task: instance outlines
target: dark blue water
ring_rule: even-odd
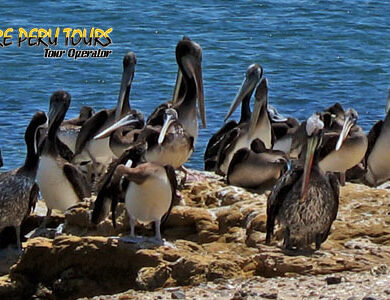
[[[2,30],[8,27],[42,28],[69,27],[77,28],[88,27],[113,28],[111,35],[114,44],[107,48],[114,51],[108,59],[44,59],[42,47],[12,46],[0,49],[1,72],[0,77],[0,144],[7,169],[20,165],[24,159],[25,149],[23,138],[25,128],[35,110],[47,110],[50,94],[59,89],[66,89],[72,96],[72,103],[67,118],[75,116],[82,104],[93,106],[96,110],[113,107],[116,103],[121,75],[123,55],[130,50],[136,53],[138,62],[131,94],[131,105],[148,115],[156,105],[171,98],[177,68],[174,52],[177,41],[185,34],[203,47],[203,72],[208,128],[201,131],[195,152],[187,166],[203,168],[202,159],[205,145],[212,133],[222,126],[223,118],[243,78],[248,65],[255,62],[262,65],[270,85],[269,100],[282,114],[295,116],[301,120],[313,113],[339,100],[345,107],[353,106],[360,114],[360,123],[367,132],[375,120],[383,117],[390,80],[390,6],[384,1],[315,1],[156,1],[87,1],[73,5],[70,1],[17,1],[0,4]],[[63,44],[54,49],[64,49]]]

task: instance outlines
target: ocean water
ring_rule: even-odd
[[[171,98],[177,69],[174,52],[176,44],[184,34],[199,43],[203,50],[203,73],[207,120],[207,129],[201,129],[195,152],[186,166],[203,169],[203,153],[209,137],[223,124],[223,119],[243,79],[247,66],[253,63],[260,63],[269,82],[269,102],[277,108],[280,113],[302,120],[337,101],[342,103],[344,107],[354,107],[359,113],[359,123],[367,132],[375,121],[384,117],[386,100],[390,81],[390,7],[386,1],[262,1],[189,1],[157,0],[153,1],[86,1],[80,4],[69,1],[13,1],[0,4],[2,15],[1,31],[11,27],[19,29],[67,27],[78,28],[114,28],[110,36],[113,42],[107,49],[114,52],[106,59],[49,59],[43,57],[44,47],[29,47],[23,43],[19,49],[16,44],[17,31],[13,33],[13,45],[0,49],[0,144],[5,164],[4,169],[10,169],[21,165],[25,157],[24,130],[35,110],[47,111],[50,94],[59,89],[64,89],[72,95],[72,102],[66,118],[75,117],[82,105],[90,105],[96,110],[114,107],[117,100],[121,76],[123,54],[133,50],[137,56],[136,72],[131,92],[131,105],[148,115],[154,107]],[[54,49],[67,49],[61,42]],[[240,114],[238,110],[232,118]]]

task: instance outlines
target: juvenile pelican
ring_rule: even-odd
[[[223,142],[225,136],[232,130],[242,124],[248,123],[251,117],[250,104],[250,100],[254,90],[262,77],[263,71],[262,67],[257,64],[252,64],[247,68],[246,77],[241,86],[225,118],[225,122],[236,109],[241,101],[241,117],[238,123],[234,120],[232,120],[224,124],[221,129],[216,132],[210,139],[207,145],[204,156],[205,171],[215,171],[218,159],[219,150]]]
[[[21,224],[25,217],[28,216],[35,206],[37,199],[39,190],[37,184],[35,183],[35,179],[39,158],[37,151],[37,142],[36,138],[38,129],[46,123],[47,119],[45,113],[41,112],[36,112],[26,130],[25,135],[25,140],[27,148],[27,153],[24,165],[21,167],[5,173],[2,173],[0,177],[0,233],[4,227],[11,226],[15,227],[16,230],[17,244],[18,249],[21,250],[20,231]]]
[[[313,115],[307,120],[306,127],[306,133],[308,137],[308,142],[306,148],[305,154],[304,168],[301,161],[293,165],[291,169],[281,177],[268,198],[267,205],[266,244],[270,243],[276,220],[278,220],[282,227],[284,232],[284,241],[283,246],[287,249],[298,249],[311,248],[311,244],[315,242],[317,251],[330,233],[331,226],[337,215],[339,199],[339,188],[338,181],[335,175],[331,173],[326,174],[319,168],[318,163],[317,147],[321,144],[321,136],[324,125],[318,115]]]
[[[377,122],[375,124],[371,129],[368,135],[368,147],[367,151],[365,155],[365,166],[366,170],[365,179],[366,183],[372,186],[377,186],[381,184],[390,179],[390,158],[389,154],[390,144],[390,88],[389,91],[386,109],[386,115],[385,119]]]
[[[246,188],[254,189],[260,192],[262,192],[274,186],[276,182],[285,171],[287,167],[288,160],[286,156],[282,151],[278,151],[267,149],[262,141],[258,139],[254,139],[251,144],[250,149],[246,148],[242,148],[235,153],[230,163],[227,175],[227,183]]]
[[[49,121],[49,125],[47,137],[44,143],[39,164],[37,175],[37,182],[48,209],[46,220],[51,214],[52,209],[56,209],[64,211],[70,207],[75,205],[85,197],[89,196],[89,190],[86,184],[85,179],[76,166],[65,161],[58,153],[58,146],[56,142],[56,137],[58,129],[64,118],[70,104],[71,97],[66,91],[57,91],[50,97]]]
[[[119,162],[111,172],[111,177],[107,177],[95,203],[95,207],[92,216],[92,221],[97,224],[106,214],[108,204],[107,197],[114,196],[112,200],[114,205],[110,205],[113,215],[113,223],[115,227],[115,207],[118,200],[118,195],[126,181],[125,196],[125,203],[130,219],[130,225],[131,229],[130,236],[130,241],[135,241],[135,227],[136,221],[143,223],[155,222],[155,238],[158,243],[162,242],[160,230],[160,226],[163,216],[169,213],[176,195],[177,184],[174,169],[170,166],[162,166],[159,164],[149,163],[140,163],[140,148],[133,147],[123,154]],[[133,167],[128,166],[122,163],[127,159],[131,159],[130,163]]]

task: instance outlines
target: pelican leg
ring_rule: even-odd
[[[292,248],[290,237],[290,231],[288,227],[286,227],[284,232],[284,236],[283,247],[286,249],[291,250]]]
[[[17,241],[17,247],[19,252],[23,251],[22,250],[20,236],[20,224],[19,226],[15,226],[16,235]]]
[[[346,173],[344,172],[340,172],[340,184],[341,186],[345,186],[346,180]]]
[[[162,242],[160,227],[161,223],[161,220],[157,220],[156,222],[155,220],[155,239],[160,242]]]
[[[44,219],[39,227],[39,229],[45,229],[47,225],[48,219],[50,218],[52,211],[52,209],[48,208],[47,211],[47,213]]]
[[[316,233],[315,240],[315,250],[319,250],[321,246],[322,238],[322,234],[318,233],[317,235]]]
[[[183,172],[184,173],[184,177],[183,178],[180,182],[180,185],[183,186],[184,186],[185,182],[186,184],[187,179],[188,171],[184,166],[181,166],[177,169]]]
[[[135,220],[131,215],[130,217],[130,228],[131,232],[130,233],[130,237],[135,238]]]

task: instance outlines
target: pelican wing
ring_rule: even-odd
[[[376,122],[369,132],[367,137],[368,141],[368,145],[365,156],[364,161],[365,168],[367,168],[367,164],[368,158],[373,149],[375,145],[376,141],[380,135],[384,124],[384,120],[380,120]]]
[[[63,167],[63,172],[64,174],[71,184],[80,201],[84,198],[86,197],[90,197],[91,193],[90,188],[89,190],[88,184],[84,176],[79,170],[77,167],[69,163],[65,163]]]
[[[300,165],[296,167],[293,167],[280,178],[269,196],[267,202],[267,222],[266,227],[267,231],[266,238],[266,243],[269,244],[272,236],[275,224],[275,221],[280,209],[288,194],[299,179],[303,174],[303,169]]]

